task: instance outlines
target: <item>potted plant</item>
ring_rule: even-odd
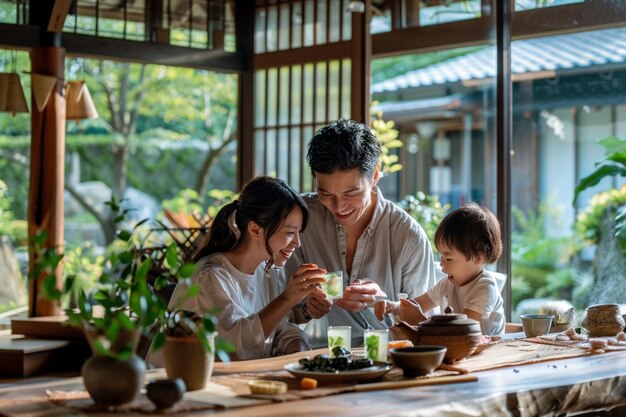
[[[85,362],[81,371],[87,390],[95,402],[110,405],[118,405],[132,401],[143,386],[146,368],[143,359],[135,354],[141,334],[148,335],[153,327],[169,318],[166,302],[153,291],[173,279],[189,279],[195,268],[193,264],[179,263],[174,243],[166,248],[165,268],[150,286],[148,278],[154,259],[142,255],[141,244],[134,234],[144,221],[136,225],[130,230],[122,229],[116,233],[116,240],[105,259],[103,270],[95,287],[87,291],[79,290],[75,302],[76,308],[66,309],[69,325],[83,328],[94,355]],[[35,241],[36,266],[35,273],[48,275],[43,284],[45,296],[57,300],[76,292],[73,288],[73,277],[66,277],[63,289],[56,289],[56,278],[51,273],[63,257],[51,249],[41,250],[40,245],[46,239],[42,238]],[[107,203],[117,216],[116,222],[119,226],[125,218],[127,211],[123,211],[114,199]]]
[[[208,312],[201,317],[193,312],[182,310],[167,311],[161,322],[160,330],[153,341],[153,350],[157,350],[163,346],[163,362],[168,378],[181,378],[185,383],[188,391],[202,389],[211,378],[214,361],[217,354],[222,361],[228,361],[229,357],[226,352],[234,350],[231,345],[216,338],[217,321],[214,311]],[[189,292],[195,292],[192,288]]]
[[[607,177],[626,177],[626,139],[620,139],[614,136],[608,136],[597,141],[605,148],[605,157],[595,164],[595,170],[590,174],[580,180],[575,190],[573,205],[575,204],[581,192],[597,184],[603,179]],[[610,208],[614,210],[615,228],[615,235],[622,251],[626,252],[626,204],[618,204]]]

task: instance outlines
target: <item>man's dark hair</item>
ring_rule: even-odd
[[[381,154],[381,147],[376,137],[367,125],[350,120],[341,119],[319,129],[308,143],[307,161],[311,168],[313,175],[317,173],[330,174],[336,171],[348,171],[354,169],[359,169],[365,178],[372,179]]]
[[[498,260],[502,252],[501,230],[499,222],[495,215],[489,210],[474,203],[470,203],[451,212],[442,220],[435,233],[434,241],[437,248],[443,245],[464,254],[468,260],[482,256],[486,263],[493,263]]]

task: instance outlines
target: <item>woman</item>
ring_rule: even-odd
[[[274,293],[274,274],[283,273],[271,267],[282,267],[300,244],[300,233],[305,228],[308,218],[308,209],[301,197],[283,181],[268,177],[256,177],[245,185],[239,198],[221,209],[213,221],[208,241],[201,247],[196,256],[197,269],[191,281],[200,287],[197,295],[189,300],[187,284],[177,285],[169,305],[170,309],[181,309],[193,311],[200,314],[218,307],[218,333],[236,346],[234,358],[240,360],[266,357],[309,349],[304,333],[296,325],[288,323],[286,319],[292,307],[312,292],[318,291],[318,284],[324,282],[324,271],[313,264],[304,264],[299,267],[281,294]]]

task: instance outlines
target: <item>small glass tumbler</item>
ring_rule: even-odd
[[[351,326],[329,326],[327,336],[328,334],[328,339],[329,357],[334,357],[335,356],[331,350],[335,347],[343,347],[347,349],[347,350],[351,350]]]
[[[370,329],[364,331],[364,347],[365,357],[377,362],[387,362],[388,331],[388,329]]]
[[[322,289],[329,299],[337,299],[343,297],[343,275],[342,271],[333,271],[327,273],[324,277],[326,282],[322,284],[321,283]]]

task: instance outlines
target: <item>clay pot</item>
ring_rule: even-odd
[[[208,338],[211,349],[208,353],[198,338],[194,336],[190,337],[166,337],[166,341],[163,352],[164,365],[168,378],[181,378],[184,382],[188,391],[203,389],[211,377],[213,368],[215,347],[214,340],[215,335],[209,335]]]
[[[166,379],[156,380],[149,383],[146,388],[146,393],[148,397],[155,405],[157,410],[165,410],[170,408],[183,397],[186,390],[185,382],[179,378],[175,378],[173,379]]]
[[[146,368],[144,361],[134,354],[128,360],[119,360],[106,356],[93,356],[86,361],[82,367],[81,374],[83,377],[85,387],[93,400],[97,403],[109,406],[121,405],[132,402],[137,396],[144,383]]]
[[[476,349],[483,339],[479,322],[468,318],[463,314],[445,314],[441,315],[433,315],[430,320],[419,323],[419,345],[444,345],[447,349],[444,361],[450,363],[460,360],[474,353]]]
[[[602,304],[588,307],[585,312],[585,316],[580,324],[591,337],[614,336],[619,332],[623,330],[625,325],[624,319],[620,313],[620,308],[618,304]]]

